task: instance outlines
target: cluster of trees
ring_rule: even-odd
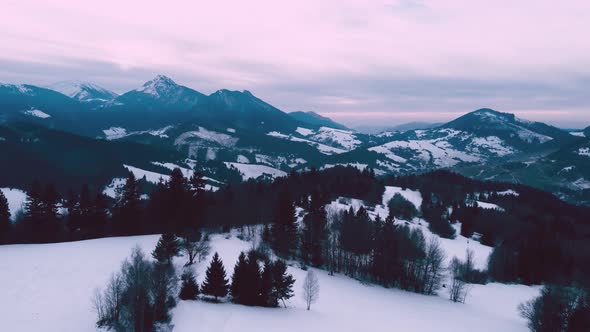
[[[177,279],[174,267],[170,264],[165,264],[148,260],[139,247],[132,250],[131,257],[123,263],[120,272],[113,274],[106,287],[103,291],[97,290],[93,300],[95,310],[97,314],[97,326],[120,331],[156,331],[158,326],[165,326],[171,321],[170,311],[176,304]]]
[[[543,288],[540,295],[528,302],[524,303],[519,306],[519,310],[522,316],[527,320],[530,331],[535,332],[579,332],[590,331],[590,292],[586,289],[550,285]]]
[[[393,215],[413,216],[418,212],[409,208],[408,203],[403,197],[397,197],[394,203],[390,205],[390,215],[385,221],[378,217],[373,221],[364,207],[360,207],[356,212],[352,209],[345,211],[332,210],[326,211],[327,200],[314,190],[307,200],[298,202],[298,205],[305,207],[307,212],[303,217],[301,227],[298,226],[294,202],[284,192],[280,197],[274,222],[269,228],[266,226],[261,237],[281,256],[300,259],[302,266],[326,267],[331,273],[341,272],[355,278],[376,282],[388,287],[397,287],[425,294],[433,294],[442,286],[444,254],[437,240],[427,241],[420,230],[394,224]]]
[[[539,284],[544,283],[582,287],[590,287],[590,252],[587,240],[590,236],[590,208],[572,205],[562,201],[550,193],[522,185],[494,182],[484,182],[471,179],[446,171],[437,171],[426,174],[386,178],[384,183],[420,191],[425,199],[422,208],[423,217],[429,222],[432,231],[444,237],[452,236],[450,222],[461,222],[461,235],[468,237],[478,234],[482,243],[494,247],[488,266],[489,273],[492,280],[503,282],[516,282],[528,284]],[[478,199],[498,205],[501,209],[482,209],[477,206]]]

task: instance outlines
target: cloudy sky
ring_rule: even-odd
[[[182,84],[208,94],[220,88],[247,90],[285,111],[315,111],[349,125],[394,124],[412,121],[443,121],[472,110],[484,107],[515,113],[522,117],[569,127],[590,126],[590,0],[549,1],[543,0],[310,0],[288,1],[266,0],[205,1],[193,0],[154,1],[118,0],[85,1],[73,0],[3,0],[0,15],[0,81],[44,85],[65,80],[91,81],[117,92],[123,92],[137,87],[157,74],[165,74]]]

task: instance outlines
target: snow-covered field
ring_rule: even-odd
[[[250,179],[255,179],[265,174],[270,176],[273,178],[286,176],[287,173],[278,169],[268,166],[264,165],[250,164],[246,164],[234,162],[224,162],[229,167],[233,167],[237,169],[241,174],[244,181]]]
[[[182,332],[195,331],[355,331],[367,329],[373,331],[486,331],[527,332],[525,321],[518,316],[516,308],[518,304],[535,296],[539,288],[516,285],[489,284],[485,286],[474,285],[465,305],[448,301],[447,293],[441,292],[440,296],[428,296],[362,283],[341,275],[330,276],[324,271],[316,270],[321,289],[319,301],[307,312],[301,293],[301,284],[306,272],[296,267],[289,267],[289,271],[297,280],[295,284],[295,297],[288,302],[288,308],[258,308],[227,303],[216,304],[199,301],[179,303],[173,312],[174,331]],[[121,261],[129,255],[132,247],[139,244],[147,255],[154,248],[158,235],[102,239],[58,244],[0,246],[0,283],[1,287],[0,308],[3,318],[3,330],[10,331],[83,332],[95,330],[91,298],[96,287],[103,287],[111,273],[119,269]],[[216,250],[220,254],[229,276],[240,252],[251,247],[250,243],[238,239],[234,236],[212,235],[211,240],[212,249],[210,257]],[[209,258],[197,265],[198,281],[202,283]],[[185,262],[185,258],[176,258],[177,267]]]

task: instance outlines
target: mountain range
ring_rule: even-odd
[[[43,171],[46,178],[73,184],[89,169],[104,169],[104,174],[93,178],[96,186],[105,186],[111,179],[123,176],[130,166],[164,175],[170,170],[160,164],[172,164],[190,168],[196,164],[211,170],[220,182],[226,180],[221,168],[229,168],[246,179],[265,174],[275,176],[294,170],[348,165],[360,168],[370,167],[378,174],[401,174],[446,168],[480,179],[513,181],[532,185],[555,193],[563,198],[590,204],[590,142],[590,131],[573,133],[542,123],[521,119],[512,114],[499,112],[491,109],[480,109],[443,124],[394,129],[374,134],[363,134],[313,112],[284,112],[246,91],[219,90],[208,95],[178,84],[168,77],[159,75],[138,88],[119,95],[94,84],[82,82],[61,82],[46,88],[29,85],[0,84],[0,149],[12,152],[12,156],[3,160],[17,176],[3,175],[0,185],[27,186],[35,166],[19,169],[18,165],[44,165]],[[84,158],[89,163],[82,167],[76,158]]]

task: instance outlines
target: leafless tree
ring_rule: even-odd
[[[445,255],[438,239],[432,236],[426,247],[426,254],[423,265],[423,293],[428,294],[435,294],[437,290],[441,287],[444,274],[443,275],[444,270],[443,263],[445,259]]]
[[[312,270],[309,270],[304,280],[303,287],[303,294],[306,301],[307,306],[307,310],[311,310],[310,309],[311,304],[316,302],[319,298],[320,285],[316,275]]]
[[[208,241],[208,235],[203,235],[198,241],[196,236],[184,235],[181,246],[183,251],[189,259],[186,265],[190,265],[194,264],[196,259],[199,262],[206,258],[210,251],[210,247]]]
[[[120,272],[112,275],[105,290],[101,292],[99,289],[96,289],[93,299],[92,298],[94,308],[97,314],[97,326],[102,327],[115,325],[118,322],[122,307],[122,300],[124,289],[124,282]]]
[[[465,268],[465,264],[461,262],[457,257],[453,257],[449,265],[450,278],[451,284],[450,282],[449,293],[450,299],[454,302],[459,302],[464,303],[468,292],[468,286],[464,279]]]

